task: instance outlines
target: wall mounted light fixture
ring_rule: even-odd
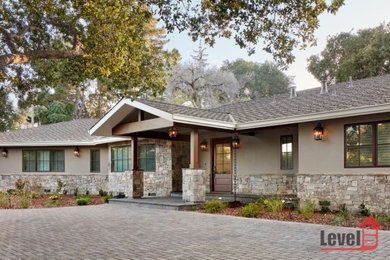
[[[208,144],[206,140],[203,140],[200,144],[200,149],[203,151],[207,151],[208,147]]]
[[[76,146],[74,150],[74,156],[76,157],[80,157],[80,151],[79,147]]]
[[[238,149],[240,146],[240,140],[237,133],[235,133],[232,140],[232,145],[233,149]]]
[[[324,129],[319,122],[316,127],[313,130],[314,139],[317,141],[321,141],[323,139]]]
[[[7,158],[8,156],[8,149],[7,148],[3,148],[2,152],[2,156],[3,158]]]
[[[169,127],[169,137],[171,138],[175,138],[177,136],[178,132],[178,131],[175,127],[171,127],[170,129]]]

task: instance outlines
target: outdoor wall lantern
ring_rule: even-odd
[[[319,122],[316,127],[313,130],[314,139],[317,141],[321,141],[323,138],[324,129]]]
[[[76,146],[74,150],[74,156],[76,157],[80,157],[80,151],[79,147]]]
[[[7,158],[8,154],[8,152],[7,148],[3,148],[2,153],[2,157]]]
[[[237,133],[235,133],[233,137],[232,142],[233,149],[238,149],[240,145],[240,140]]]
[[[202,151],[207,151],[208,145],[206,140],[203,140],[200,145],[201,152]]]
[[[175,127],[171,127],[169,130],[169,137],[171,138],[175,138],[177,136],[178,132],[178,131]]]

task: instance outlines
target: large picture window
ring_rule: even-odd
[[[155,154],[155,145],[140,145],[138,148],[138,164],[139,168],[145,171],[154,172],[155,170],[155,159],[156,161]]]
[[[65,169],[64,154],[64,150],[42,150],[36,151],[31,150],[23,151],[23,171],[26,172],[63,172]]]
[[[131,146],[124,146],[122,147],[115,147],[111,148],[111,171],[114,172],[121,172],[126,171],[131,169],[132,165],[132,155]]]
[[[287,135],[289,136],[281,136],[281,168],[282,170],[293,169],[293,136],[291,135]]]
[[[345,127],[345,167],[369,167],[390,166],[390,122],[373,122],[375,123],[370,123],[347,125]]]

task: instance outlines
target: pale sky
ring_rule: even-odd
[[[378,26],[381,22],[390,23],[390,0],[346,0],[344,6],[334,15],[326,14],[320,15],[320,27],[315,33],[317,40],[317,46],[309,47],[304,50],[296,50],[293,52],[296,58],[294,63],[290,65],[288,70],[284,72],[288,75],[294,75],[298,90],[317,87],[321,84],[306,70],[307,64],[307,59],[312,55],[318,54],[325,48],[327,37],[342,32],[356,31],[361,29]],[[253,55],[249,56],[245,50],[238,47],[233,39],[218,39],[213,48],[208,47],[206,51],[208,55],[208,64],[213,65],[220,66],[224,60],[234,60],[238,58],[261,63],[267,60],[272,61],[272,56],[262,51],[260,46]],[[186,33],[175,33],[167,35],[170,41],[167,45],[168,50],[174,48],[178,49],[182,57],[182,61],[190,60],[194,50],[198,48],[198,43],[194,43]]]

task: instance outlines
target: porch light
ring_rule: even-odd
[[[200,145],[200,149],[203,151],[207,151],[208,145],[206,140],[203,140]]]
[[[2,153],[2,157],[7,158],[8,154],[8,152],[7,148],[3,148]]]
[[[74,156],[76,157],[80,157],[80,151],[79,147],[75,147],[74,152]]]
[[[178,132],[178,131],[175,127],[171,127],[169,130],[169,137],[171,138],[175,138],[177,136]]]
[[[240,140],[237,133],[235,133],[233,137],[232,142],[233,149],[238,149],[240,145]]]
[[[319,122],[316,127],[313,130],[314,139],[318,141],[321,141],[323,138],[324,129]]]

